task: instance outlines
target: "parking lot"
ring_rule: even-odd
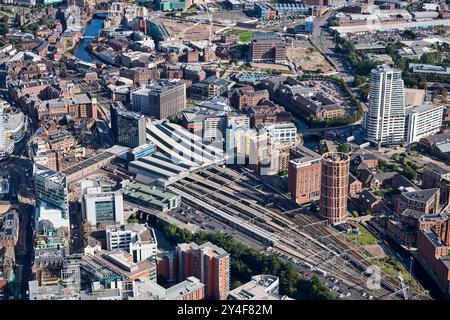
[[[374,296],[368,291],[361,291],[354,288],[346,285],[339,279],[319,269],[312,267],[310,264],[297,260],[290,256],[284,253],[273,248],[270,247],[266,250],[268,254],[273,253],[277,255],[281,258],[288,261],[294,263],[299,273],[303,278],[307,279],[311,279],[314,274],[319,278],[323,285],[327,286],[331,290],[341,299],[360,300],[373,300]]]
[[[194,224],[199,226],[203,231],[208,232],[217,232],[231,235],[240,242],[244,243],[254,249],[259,251],[264,250],[266,246],[262,243],[258,241],[222,222],[218,220],[213,218],[213,216],[207,214],[199,208],[194,207],[194,204],[188,204],[183,201],[180,207],[170,212],[170,216],[178,220],[187,224]]]

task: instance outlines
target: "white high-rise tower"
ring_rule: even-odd
[[[368,140],[379,145],[383,145],[402,144],[404,140],[405,110],[404,84],[401,75],[401,71],[390,67],[385,64],[371,71],[370,80],[370,86],[369,109],[366,115],[365,124]]]
[[[2,154],[6,152],[7,146],[6,136],[5,127],[4,111],[2,107],[0,107],[0,158]]]

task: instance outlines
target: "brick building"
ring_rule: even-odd
[[[318,201],[320,198],[320,191],[321,183],[320,185],[321,173],[321,156],[305,147],[299,146],[292,149],[290,155],[291,161],[290,159],[288,170],[288,191],[295,202],[299,204],[304,204],[313,201]]]
[[[187,244],[187,243],[178,244],[175,251],[163,253],[157,256],[157,272],[158,276],[162,276],[169,281],[182,281],[192,276],[198,278],[201,282],[205,284],[205,297],[211,299],[222,300],[227,298],[230,287],[230,255],[224,250],[208,242],[201,245],[194,243]]]
[[[347,154],[335,152],[329,152],[322,155],[321,195],[320,200],[320,213],[323,218],[327,219],[330,224],[336,224],[346,221],[348,188],[349,178],[349,171],[350,159]]]
[[[437,188],[430,189],[420,190],[409,192],[404,192],[402,193],[394,199],[394,208],[396,213],[402,212],[407,209],[411,209],[417,211],[429,214],[433,214],[438,212],[439,206],[440,190]]]
[[[284,44],[283,39],[278,34],[271,32],[258,32],[254,32],[252,40],[250,44],[250,55],[253,63],[254,62],[285,63],[286,59],[286,48]]]
[[[251,87],[244,87],[235,89],[229,93],[228,98],[231,106],[242,111],[245,106],[256,107],[261,100],[269,100],[269,92],[266,90],[260,90],[256,91]]]

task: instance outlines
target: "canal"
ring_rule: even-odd
[[[316,137],[311,136],[304,139],[303,144],[306,147],[318,153],[318,149],[320,140]],[[309,125],[302,119],[293,115],[293,121],[297,128],[300,132],[304,129],[308,129]]]
[[[83,39],[79,43],[76,48],[74,54],[77,58],[83,61],[90,63],[95,63],[100,61],[88,52],[87,47],[95,38],[99,36],[100,31],[103,27],[104,18],[94,17],[89,23],[86,28]]]

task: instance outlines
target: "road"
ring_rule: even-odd
[[[334,127],[320,128],[314,128],[304,129],[300,130],[303,136],[320,135],[330,131],[352,129],[359,127],[361,124],[359,120],[358,122],[352,124],[341,126]]]
[[[13,205],[17,207],[19,215],[19,240],[15,248],[16,264],[16,290],[15,294],[16,298],[27,299],[28,283],[30,279],[33,254],[34,254],[34,208],[28,204],[19,202]],[[31,185],[32,185],[31,164],[30,160],[14,155],[7,160],[1,163],[0,165],[8,170],[10,175],[10,182],[13,189],[13,203],[18,200],[17,196],[19,192],[23,193],[32,192]],[[15,150],[20,155],[24,150],[20,148]]]
[[[327,23],[329,18],[335,13],[331,10],[317,20],[314,26],[313,32],[310,38],[310,43],[314,46],[329,60],[336,70],[344,80],[348,83],[353,82],[354,76],[351,66],[349,62],[344,55],[335,52],[335,44],[333,35],[324,27]]]

